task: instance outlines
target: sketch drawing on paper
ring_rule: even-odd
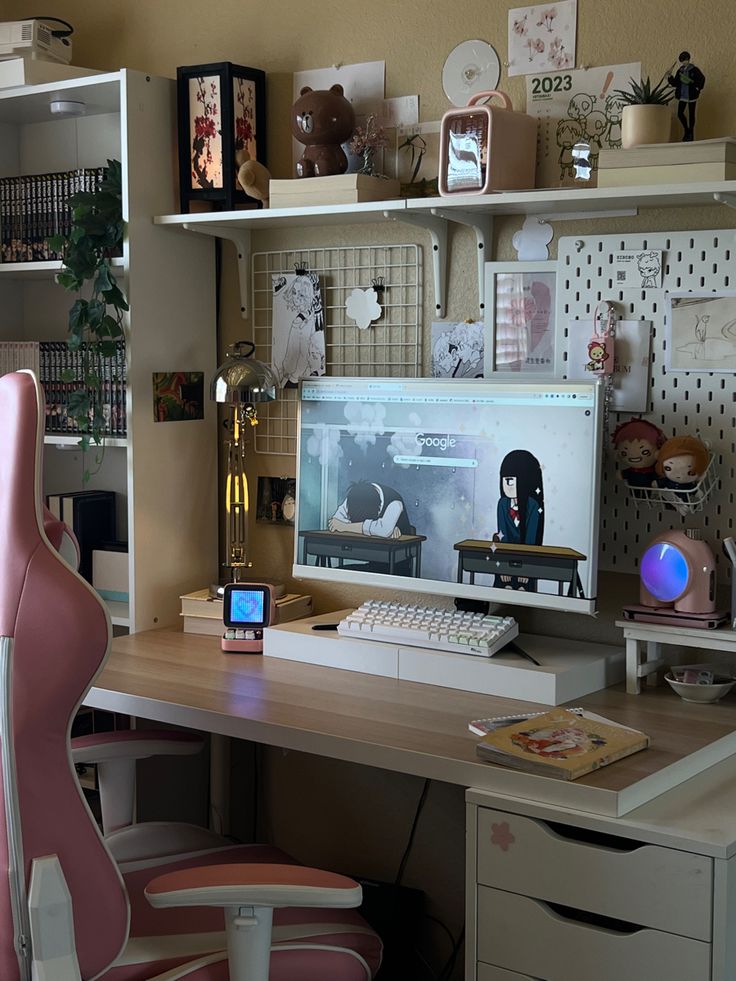
[[[432,376],[437,377],[470,378],[483,377],[484,355],[483,321],[450,323],[446,322],[433,322],[432,327]]]
[[[637,255],[637,265],[642,278],[641,283],[641,288],[658,287],[661,285],[660,273],[661,273],[661,253],[656,251],[647,251]]]
[[[272,274],[273,321],[272,330],[272,366],[281,387],[294,387],[301,378],[325,374],[325,349],[324,318],[319,279],[317,273]]]
[[[670,370],[736,372],[736,293],[722,293],[702,295],[692,294],[670,295],[668,319]]]

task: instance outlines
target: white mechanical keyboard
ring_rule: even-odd
[[[374,641],[380,641],[488,657],[492,656],[518,635],[518,625],[512,617],[503,617],[463,611],[445,610],[436,608],[370,600],[364,603],[339,623],[337,628],[339,635]]]

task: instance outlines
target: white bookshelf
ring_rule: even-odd
[[[207,385],[216,366],[214,256],[212,242],[200,236],[171,236],[151,222],[151,215],[174,209],[178,196],[174,178],[176,122],[175,82],[127,70],[69,81],[0,91],[0,178],[103,165],[109,157],[122,162],[124,215],[127,225],[123,256],[113,264],[131,307],[126,325],[128,437],[107,439],[101,468],[87,486],[117,492],[119,538],[129,542],[130,604],[108,603],[113,623],[136,631],[179,622],[179,596],[215,579],[217,574],[217,434],[215,406],[207,398]],[[72,297],[55,283],[59,262],[0,264],[0,340],[64,340]],[[152,372],[203,371],[205,375],[204,420],[156,423],[153,410]],[[51,434],[45,440],[44,489],[47,494],[83,489],[81,456],[75,435]],[[51,118],[48,102],[61,93],[87,104],[86,116],[69,119]]]

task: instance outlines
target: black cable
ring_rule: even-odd
[[[413,843],[420,815],[425,803],[431,782],[428,777],[424,783],[423,789],[419,799],[408,841],[403,855],[401,860],[395,881],[395,885],[400,885]]]
[[[465,932],[465,926],[463,926],[451,955],[438,977],[438,981],[449,981],[454,970],[459,954],[464,942]]]
[[[62,24],[67,30],[52,30],[51,32],[52,36],[60,38],[69,38],[74,32],[74,27],[68,22],[60,18],[52,16],[44,16],[37,15],[27,18],[33,20],[39,20],[45,23],[52,22]]]

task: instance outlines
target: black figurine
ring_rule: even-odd
[[[676,74],[668,76],[668,83],[674,87],[675,97],[678,101],[678,118],[684,129],[683,141],[694,141],[695,120],[697,100],[705,84],[705,76],[699,68],[690,62],[690,55],[689,51],[682,51],[678,57],[679,67]]]

